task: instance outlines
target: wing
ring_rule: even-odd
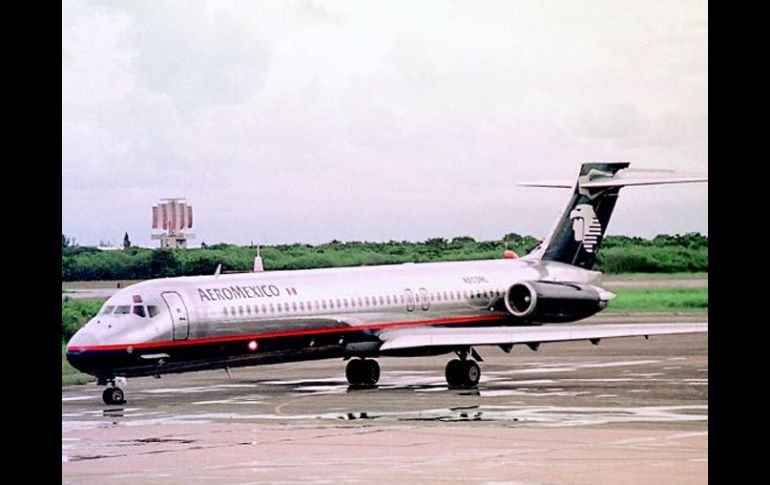
[[[452,328],[445,327],[405,328],[383,331],[379,336],[383,343],[379,351],[407,349],[423,347],[446,347],[523,344],[537,344],[551,342],[585,340],[594,340],[607,338],[709,332],[707,322],[692,323],[660,324],[618,324],[584,325],[534,326],[520,327],[474,327]]]

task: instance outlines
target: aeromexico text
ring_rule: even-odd
[[[242,299],[267,298],[277,297],[281,296],[281,291],[276,285],[269,285],[233,286],[218,288],[197,288],[201,301],[213,301]],[[287,288],[286,293],[292,294]]]

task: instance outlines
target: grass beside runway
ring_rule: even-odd
[[[641,312],[668,312],[699,311],[708,310],[708,288],[624,288],[613,292],[618,296],[610,301],[606,311]]]
[[[703,279],[708,280],[708,272],[676,272],[672,273],[631,273],[609,274],[605,273],[603,280],[628,281],[680,280]]]

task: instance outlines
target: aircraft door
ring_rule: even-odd
[[[186,340],[189,336],[189,321],[187,309],[180,295],[176,292],[164,292],[161,295],[169,310],[173,326],[173,340]]]
[[[415,310],[415,302],[414,295],[411,289],[406,289],[404,290],[406,298],[407,311],[411,312]]]
[[[422,302],[422,310],[426,311],[429,310],[430,306],[430,301],[428,293],[426,289],[425,288],[421,288],[419,289],[421,304]]]

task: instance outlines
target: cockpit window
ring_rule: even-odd
[[[138,306],[138,305],[133,307],[133,313],[143,318],[144,316],[145,318],[145,311],[143,306]]]
[[[111,314],[115,307],[111,305],[109,306],[107,306],[105,305],[100,313],[100,314],[104,315]]]
[[[115,314],[129,314],[131,310],[131,306],[118,306],[115,311]]]
[[[159,314],[159,311],[157,306],[151,305],[147,307],[147,308],[149,315],[150,318],[153,318]]]

